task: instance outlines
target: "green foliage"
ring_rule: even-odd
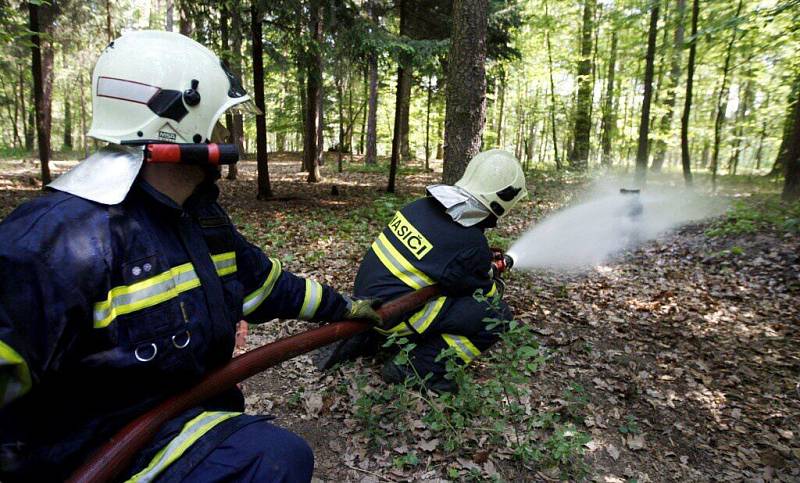
[[[734,202],[726,215],[719,220],[714,222],[706,232],[708,236],[715,237],[736,235],[752,233],[763,230],[776,230],[789,233],[800,233],[800,202],[788,203],[781,201],[777,195],[768,195]]]
[[[619,426],[618,430],[621,434],[628,435],[636,435],[641,432],[638,424],[634,416],[628,415],[625,422]]]
[[[530,327],[519,322],[486,318],[484,322],[489,330],[498,330],[501,341],[489,352],[482,356],[487,372],[479,383],[471,372],[460,360],[452,348],[443,351],[437,359],[446,364],[447,378],[458,383],[459,393],[436,394],[425,388],[430,375],[419,374],[409,362],[409,354],[416,344],[407,337],[390,336],[384,347],[396,347],[395,363],[409,367],[413,376],[403,384],[374,387],[368,385],[363,377],[355,379],[361,395],[357,402],[357,414],[365,434],[375,446],[402,441],[419,443],[419,437],[408,424],[408,420],[421,420],[427,430],[439,440],[439,448],[451,455],[467,455],[479,449],[478,441],[486,441],[480,447],[503,452],[523,464],[546,468],[557,466],[565,477],[580,477],[584,471],[580,458],[584,444],[590,440],[589,436],[576,429],[576,424],[582,420],[587,401],[584,389],[578,385],[571,385],[564,393],[568,402],[565,416],[555,412],[537,413],[529,403],[533,389],[532,382],[547,358]],[[409,453],[394,459],[394,465],[401,468],[416,464],[417,454]],[[450,478],[481,478],[479,472],[466,475],[451,467],[447,470]],[[500,302],[497,298],[487,299],[478,291],[473,297],[492,306]]]

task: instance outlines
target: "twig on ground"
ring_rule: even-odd
[[[391,479],[390,479],[380,474],[353,466],[349,465],[345,463],[344,466],[350,469],[374,476],[384,481],[396,481]]]

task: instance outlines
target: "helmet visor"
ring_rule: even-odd
[[[264,113],[257,107],[255,103],[252,99],[249,98],[245,101],[237,104],[229,108],[226,112],[228,113],[242,115],[242,117],[248,119],[254,116],[263,115]]]

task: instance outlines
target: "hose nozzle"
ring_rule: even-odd
[[[514,263],[514,259],[509,255],[500,251],[494,251],[493,255],[494,258],[492,263],[499,273],[505,272],[509,270],[513,267]]]

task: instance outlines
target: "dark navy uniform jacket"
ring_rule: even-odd
[[[470,299],[468,314],[458,309],[459,316],[446,325],[457,328],[449,331],[457,334],[459,327],[479,325],[487,316],[488,302],[481,303],[481,309],[475,310],[473,296],[478,289],[483,296],[492,297],[496,291],[491,274],[492,254],[482,228],[465,227],[454,221],[434,198],[426,197],[413,202],[398,211],[372,245],[362,262],[355,281],[354,294],[359,297],[375,297],[388,300],[437,282],[441,287],[443,295],[431,301],[420,310],[384,322],[385,332],[406,335],[421,334],[447,317],[454,317],[455,312],[450,309],[464,296]],[[465,361],[478,354],[464,354]],[[467,332],[475,332],[480,329],[471,329]],[[501,301],[502,307],[508,307]]]
[[[235,325],[241,318],[255,324],[278,318],[337,320],[343,316],[348,301],[331,288],[281,270],[280,261],[268,258],[239,234],[216,200],[218,189],[210,184],[201,188],[181,207],[139,179],[123,202],[109,207],[58,191],[21,205],[0,224],[0,479],[55,480],[64,478],[100,444],[127,423],[168,396],[197,382],[204,374],[230,360],[234,346]],[[205,410],[242,411],[242,398],[238,390],[205,405]],[[190,411],[169,424],[159,437],[173,436],[189,418],[196,418],[201,410]]]

